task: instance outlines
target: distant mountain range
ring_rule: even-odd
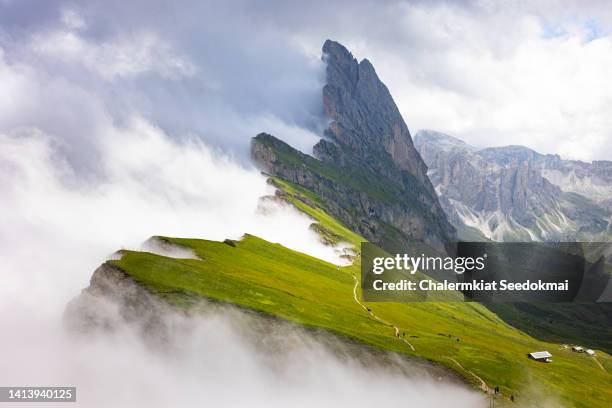
[[[612,229],[612,161],[595,161],[591,163],[562,159],[557,155],[541,154],[522,146],[510,146],[479,149],[451,136],[431,130],[421,130],[415,136],[414,144],[428,167],[428,175],[438,194],[443,208],[463,239],[476,239],[483,238],[501,241],[544,241],[609,240]]]

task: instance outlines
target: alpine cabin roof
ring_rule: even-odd
[[[537,352],[533,352],[529,354],[532,358],[537,360],[542,359],[544,359],[552,357],[552,354],[547,351],[541,351]]]

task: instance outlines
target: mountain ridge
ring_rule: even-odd
[[[558,396],[562,402],[581,407],[605,406],[611,391],[606,385],[612,360],[606,350],[610,350],[609,326],[588,318],[610,315],[555,308],[555,315],[532,304],[526,313],[528,326],[540,329],[532,335],[522,327],[523,317],[511,309],[504,314],[518,318],[515,324],[506,323],[503,310],[496,312],[482,304],[465,302],[370,303],[366,307],[358,301],[359,291],[360,256],[354,256],[355,263],[343,268],[247,234],[240,240],[213,241],[189,238],[158,237],[166,242],[189,250],[196,256],[180,259],[143,251],[121,251],[120,257],[107,261],[82,296],[89,301],[94,297],[106,298],[116,293],[100,289],[101,278],[109,274],[111,283],[134,283],[139,290],[129,291],[121,306],[134,309],[133,295],[139,296],[143,288],[151,295],[189,313],[196,313],[203,300],[227,303],[319,330],[327,330],[349,340],[445,365],[476,384],[475,377],[489,390],[499,386],[498,402],[510,404],[510,394],[526,405],[541,401],[542,393]],[[332,120],[323,140],[316,144],[316,158],[303,153],[270,134],[261,133],[252,140],[252,158],[270,177],[268,181],[277,187],[277,195],[311,217],[318,233],[356,246],[366,240],[383,244],[387,248],[419,239],[443,246],[455,233],[447,218],[428,175],[427,165],[415,147],[407,128],[391,97],[394,109],[377,111],[369,122],[369,105],[356,96],[357,83],[348,81],[355,71],[359,77],[359,63],[340,49],[341,62],[337,63],[349,77],[333,80],[324,103]],[[602,365],[597,367],[585,356],[557,347],[570,341],[592,347],[599,346]],[[542,349],[555,350],[555,366],[549,366],[527,359],[526,353]],[[375,86],[384,99],[390,96],[368,62],[364,67],[368,80],[361,87]],[[559,322],[568,323],[564,333],[546,337]],[[75,302],[69,312],[81,313],[92,311]]]
[[[512,240],[561,241],[606,239],[609,235],[612,221],[612,162],[598,161],[591,164],[579,161],[563,160],[557,155],[545,155],[523,146],[516,145],[478,149],[454,137],[436,131],[426,130],[417,132],[415,139],[415,145],[428,165],[430,178],[436,189],[443,207],[456,228],[469,227],[477,230],[487,238],[497,240]]]
[[[337,42],[327,40],[322,49],[323,59],[326,63],[327,80],[322,92],[324,113],[331,121],[322,138],[313,148],[314,157],[305,155],[269,134],[260,134],[252,140],[251,154],[256,164],[266,172],[314,191],[322,197],[328,211],[369,240],[390,250],[403,248],[413,240],[425,242],[442,251],[447,251],[449,243],[455,239],[455,230],[447,219],[427,174],[427,166],[414,146],[410,133],[388,89],[378,77],[371,63],[365,59],[359,63],[346,48]]]

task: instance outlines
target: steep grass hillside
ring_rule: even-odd
[[[502,395],[497,397],[498,405],[519,406],[544,406],[609,407],[612,400],[612,357],[600,350],[596,358],[571,352],[560,344],[540,341],[510,326],[485,307],[474,303],[360,303],[360,290],[356,283],[359,278],[359,258],[352,266],[340,267],[246,234],[241,240],[221,242],[193,239],[161,237],[166,242],[192,249],[200,259],[183,259],[169,258],[145,252],[124,251],[121,260],[107,261],[123,270],[151,292],[170,303],[187,308],[202,297],[233,304],[308,326],[327,330],[341,336],[379,348],[431,360],[454,369],[477,387],[487,390],[499,386]],[[319,205],[319,200],[312,192],[278,179],[270,180],[281,189],[279,195],[316,220],[314,228],[328,241],[344,241],[357,246],[362,239],[324,212]],[[550,364],[535,362],[525,357],[528,352],[546,350],[552,352],[554,362]],[[515,396],[515,403],[510,402],[510,395]],[[547,398],[552,405],[543,405]]]

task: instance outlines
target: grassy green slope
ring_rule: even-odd
[[[172,303],[185,307],[201,296],[234,304],[312,327],[321,328],[375,347],[425,358],[449,366],[478,386],[480,376],[490,387],[499,386],[506,398],[511,394],[517,396],[517,402],[536,401],[546,394],[567,405],[583,407],[608,407],[612,398],[612,390],[609,386],[612,380],[612,357],[600,351],[597,358],[603,369],[592,358],[561,349],[560,345],[539,341],[505,323],[485,307],[474,303],[368,303],[378,317],[399,327],[414,347],[414,351],[396,337],[393,328],[373,318],[353,299],[354,277],[359,275],[359,264],[342,268],[246,234],[241,241],[224,243],[206,240],[163,238],[169,242],[193,249],[202,260],[168,258],[149,253],[126,251],[120,261],[110,261],[124,270],[152,292]],[[362,239],[324,213],[317,205],[317,198],[309,191],[277,179],[276,184],[284,190],[286,199],[317,220],[321,227],[348,242],[358,244]],[[545,364],[528,360],[525,353],[547,349],[553,354],[554,364]]]

